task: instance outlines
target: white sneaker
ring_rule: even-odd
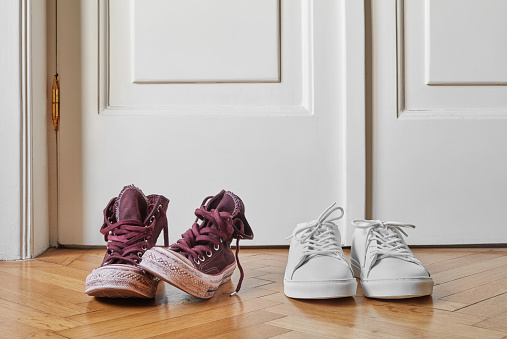
[[[334,221],[343,217],[343,209],[333,204],[321,214],[318,220],[298,224],[289,238],[292,237],[284,280],[284,292],[286,296],[293,298],[304,298],[313,299],[347,297],[355,295],[357,286],[352,270],[345,258],[341,246],[341,239],[339,230]],[[339,209],[341,216],[328,219],[331,214]]]
[[[363,293],[366,297],[391,299],[406,298],[431,295],[434,283],[429,273],[421,263],[414,255],[406,244],[401,234],[407,235],[401,228],[415,228],[414,225],[392,222],[384,222],[376,220],[356,220],[351,223],[356,227],[353,235],[351,247],[351,262],[354,275],[360,279]]]

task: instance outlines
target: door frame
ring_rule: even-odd
[[[344,131],[345,135],[345,196],[347,200],[345,208],[345,225],[341,242],[350,247],[353,230],[350,223],[355,219],[364,219],[366,215],[366,163],[365,98],[366,79],[365,68],[365,1],[343,1],[344,10],[342,12],[344,43],[343,49],[344,57],[343,69],[344,95],[346,99],[344,103],[345,121]]]
[[[49,142],[47,113],[48,97],[47,39],[46,32],[46,2],[27,0],[1,2],[0,20],[5,29],[0,37],[0,43],[4,48],[2,70],[3,76],[0,80],[0,102],[9,114],[5,126],[0,134],[0,141],[4,146],[0,151],[3,162],[3,175],[0,181],[1,186],[0,199],[3,208],[0,218],[0,226],[3,236],[0,246],[0,260],[14,260],[32,258],[46,250],[51,242],[50,237],[49,202],[48,150],[47,146]]]

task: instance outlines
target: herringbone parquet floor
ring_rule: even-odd
[[[468,248],[464,249],[414,249],[415,253],[432,274],[436,284],[433,296],[395,301],[366,299],[359,288],[356,297],[330,300],[292,300],[283,295],[283,275],[288,251],[283,249],[241,249],[240,258],[246,274],[240,295],[230,297],[239,275],[236,271],[232,281],[221,287],[211,300],[201,300],[193,297],[165,283],[160,283],[156,298],[152,300],[100,300],[84,295],[84,282],[87,274],[101,263],[104,250],[51,249],[34,260],[11,262],[0,262],[0,337],[15,338],[25,337],[88,338],[135,338],[158,337],[183,338],[315,338],[328,337],[423,338],[427,337],[466,338],[507,338],[507,249]]]

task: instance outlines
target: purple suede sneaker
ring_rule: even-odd
[[[244,275],[238,256],[240,239],[253,239],[253,232],[244,215],[244,205],[240,198],[231,192],[221,191],[218,195],[207,197],[195,212],[197,217],[191,229],[187,230],[176,243],[167,248],[156,247],[146,252],[141,263],[140,267],[180,289],[199,298],[211,298],[219,286],[230,280],[236,266],[236,260],[240,271],[240,278],[235,293],[239,292]],[[235,256],[230,247],[233,238],[237,239]]]
[[[169,200],[162,195],[153,195],[145,196],[139,188],[132,185],[123,188],[119,196],[111,199],[104,211],[104,223],[100,230],[107,242],[107,251],[101,266],[93,270],[86,279],[86,293],[90,296],[124,298],[130,297],[145,298],[154,298],[158,283],[157,279],[139,267],[143,253],[154,246],[162,230],[164,231],[164,246],[168,246],[168,227],[166,215]]]

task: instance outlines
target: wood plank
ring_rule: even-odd
[[[2,288],[0,291],[0,299],[1,299],[47,313],[64,317],[80,314],[90,311],[90,310],[86,305],[80,304],[75,304],[67,302],[66,299],[56,298],[49,294],[39,294],[19,289]]]
[[[241,333],[241,338],[262,338],[271,333],[273,335],[280,334],[286,332],[287,330],[272,326],[269,325],[268,332],[263,335],[259,332],[259,326],[269,321],[285,317],[282,315],[261,310],[240,314],[239,315],[222,319],[215,323],[206,323],[195,326],[188,327],[180,330],[170,331],[162,335],[157,335],[151,338],[168,337],[166,338],[176,339],[180,338],[182,339],[196,337],[200,338],[217,337],[230,337],[232,332]]]
[[[282,281],[282,283],[284,278],[284,274],[283,272],[281,273],[270,273],[262,275],[257,277],[257,279],[261,279],[270,282],[278,282]]]
[[[261,287],[265,285],[270,283],[271,281],[255,277],[245,277],[242,283],[242,289],[249,289],[257,287]],[[222,289],[227,289],[228,292],[229,290],[229,294],[233,292],[235,289],[237,285],[238,279],[239,281],[239,276],[234,276],[234,274],[232,278],[231,276],[231,281],[221,286]]]
[[[437,274],[441,272],[452,270],[457,268],[464,267],[477,263],[481,263],[487,260],[505,256],[505,253],[496,251],[488,251],[486,252],[477,253],[473,253],[468,252],[469,254],[452,259],[438,262],[433,264],[427,265],[426,267],[431,274],[433,275]]]
[[[258,270],[265,273],[263,274],[270,274],[268,273],[277,274],[284,273],[284,270],[277,266],[264,265],[257,269]]]
[[[38,300],[38,296],[42,295],[50,299],[56,300],[61,305],[82,303],[90,300],[90,297],[85,294],[84,290],[78,291],[70,290],[56,284],[47,283],[39,280],[33,280],[31,273],[27,272],[25,277],[23,274],[12,274],[9,272],[2,272],[2,294],[21,294],[34,300]]]
[[[436,284],[440,284],[475,274],[491,270],[496,268],[501,269],[507,269],[507,256],[503,255],[471,264],[462,267],[458,267],[437,273],[432,275],[433,278]]]
[[[312,336],[314,333],[324,336],[351,336],[363,338],[396,338],[419,337],[473,338],[501,338],[506,334],[498,331],[484,329],[460,324],[451,324],[439,322],[429,322],[422,321],[417,324],[409,324],[405,323],[401,320],[395,326],[383,317],[381,319],[356,317],[353,315],[341,315],[340,317],[326,318],[305,312],[302,316],[289,316],[268,322],[267,324],[283,327],[289,329],[307,333]],[[268,310],[272,311],[277,308],[271,308]]]
[[[507,319],[507,293],[505,293],[491,298],[466,307],[461,309],[455,312],[460,313],[474,315],[483,317],[490,318],[502,315]]]
[[[432,308],[435,309],[447,311],[454,311],[466,307],[469,303],[463,303],[445,300],[442,299],[442,297],[447,295],[445,289],[441,289],[443,285],[435,285],[432,296],[426,296],[417,298],[399,299],[395,299],[391,300],[392,303],[413,305]],[[359,293],[360,289],[358,288],[358,295],[363,295]]]
[[[36,260],[41,261],[67,266],[74,260],[83,255],[83,250],[75,249],[62,249],[50,248],[43,253],[36,257]]]
[[[307,339],[310,337],[307,333],[296,331],[291,330],[283,334],[278,335],[271,337],[274,339]],[[311,334],[311,338],[317,339],[322,338],[326,338],[326,337],[315,334]]]
[[[88,273],[81,270],[78,270],[64,266],[42,262],[32,261],[35,264],[19,269],[10,268],[0,264],[0,272],[3,272],[15,275],[25,280],[27,279],[33,283],[37,283],[50,284],[61,287],[81,293],[83,293],[85,289],[85,280]]]
[[[110,306],[98,311],[69,317],[69,319],[85,324],[93,324],[118,319],[125,319],[130,316],[148,312],[155,312],[154,306],[159,305],[167,305],[168,311],[182,315],[196,313],[206,311],[217,307],[221,307],[254,299],[274,293],[273,291],[257,288],[247,290],[243,290],[236,296],[230,297],[228,293],[220,293],[219,289],[214,297],[204,302],[185,293],[175,288],[173,288],[165,294],[159,295],[158,290],[156,299],[151,302],[147,300],[143,303],[141,300],[137,301],[120,300],[113,304],[107,302]],[[107,301],[97,301],[96,302],[104,303]]]
[[[277,326],[299,332],[307,333],[307,336],[311,337],[315,335],[334,338],[339,337],[348,337],[352,336],[355,338],[405,338],[412,335],[412,332],[401,336],[398,332],[399,328],[393,328],[389,334],[380,333],[365,329],[359,326],[354,326],[348,322],[344,324],[337,320],[333,321],[323,321],[316,318],[301,317],[295,316],[289,316],[266,323],[269,325]],[[344,319],[338,319],[342,321]]]
[[[449,295],[440,299],[471,305],[479,302],[507,292],[507,278],[503,279],[497,280],[460,292]]]
[[[438,310],[426,307],[419,307],[415,305],[407,304],[399,304],[395,303],[391,300],[370,299],[363,297],[333,299],[317,300],[300,300],[288,298],[280,294],[274,293],[261,298],[280,302],[296,309],[325,312],[336,315],[348,315],[352,314],[357,317],[370,317],[375,318],[382,314],[387,321],[394,320],[399,320],[404,323],[412,321],[419,322],[435,318],[444,320],[446,322],[468,325],[472,325],[485,319],[483,317],[472,315],[458,315],[453,312]],[[267,310],[275,312],[272,308]]]
[[[184,307],[174,307],[159,308],[138,314],[116,319],[116,321],[105,321],[97,323],[92,327],[85,325],[79,326],[71,329],[56,332],[57,334],[68,337],[77,338],[123,338],[127,337],[144,338],[167,333],[206,323],[217,321],[244,313],[248,313],[276,305],[277,302],[256,298],[256,299],[235,303],[225,306],[209,308],[199,312],[197,307],[192,308]],[[203,300],[196,300],[196,306],[207,302]]]
[[[280,327],[265,324],[261,324],[257,325],[243,328],[215,336],[209,338],[218,339],[237,339],[235,338],[249,339],[278,338],[282,334],[292,332],[292,331]],[[305,334],[306,338],[309,337]]]
[[[68,267],[84,271],[88,272],[87,273],[87,274],[91,273],[94,269],[100,266],[102,258],[97,264],[96,260],[95,262],[91,262],[85,261],[80,258],[79,258],[69,263]]]
[[[271,290],[275,292],[279,292],[279,293],[283,294],[284,290],[284,286],[283,282],[272,282],[274,283],[267,284],[262,286],[263,289],[266,289]]]
[[[74,321],[50,314],[21,305],[0,299],[0,313],[4,319],[18,322],[38,329],[54,331],[71,328],[80,324]]]
[[[493,269],[486,271],[481,272],[467,276],[457,279],[435,286],[439,291],[439,295],[443,297],[468,290],[488,283],[507,278],[507,269],[499,269],[493,268]]]
[[[12,319],[2,319],[0,322],[0,327],[1,329],[0,334],[0,338],[23,338],[34,337],[41,333],[48,333],[45,331],[31,326]]]
[[[413,252],[420,261],[426,266],[454,259],[461,257],[468,256],[473,254],[482,253],[490,251],[490,249],[482,249],[478,248],[476,249],[458,248],[454,249],[450,248],[441,248],[437,249],[433,248],[416,248],[412,250]]]
[[[491,329],[500,331],[507,332],[507,315],[505,312],[494,317],[489,318],[478,323],[473,326],[477,327]]]
[[[36,338],[34,339],[41,338],[57,338],[61,339],[62,337],[52,332],[48,331],[39,331],[31,336],[30,338]]]

